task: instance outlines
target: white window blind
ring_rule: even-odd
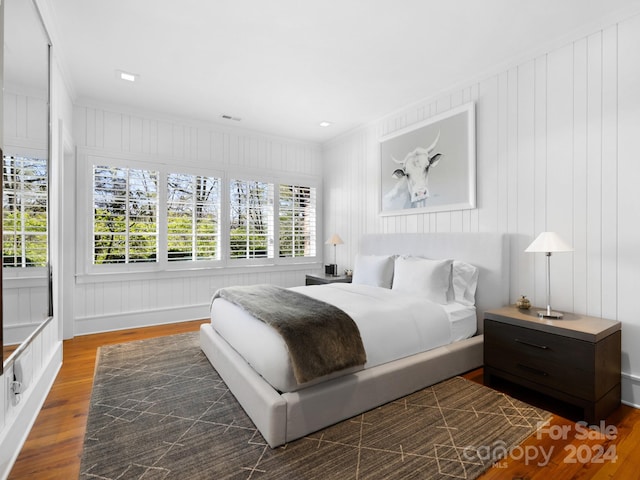
[[[3,236],[2,240],[3,266],[8,267],[39,267],[46,266],[48,253],[47,244],[47,224],[48,206],[47,193],[48,185],[47,160],[22,156],[4,156],[3,161]]]
[[[288,257],[311,257],[316,255],[316,188],[294,185],[279,185],[279,256],[283,258]]]
[[[167,257],[169,261],[203,260],[217,260],[221,257],[219,247],[220,243],[220,178],[186,174],[170,173],[167,178],[167,234],[168,248]]]
[[[230,223],[229,227],[230,259],[273,258],[273,208],[274,184],[256,181],[230,180]]]
[[[150,262],[156,262],[158,257],[158,172],[140,169],[103,166],[93,166],[93,203],[94,207],[93,226],[93,264],[108,264]]]

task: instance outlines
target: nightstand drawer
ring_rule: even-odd
[[[529,380],[585,399],[592,398],[594,394],[594,344],[562,336],[492,321],[485,320],[484,352],[486,364],[515,375],[527,378]]]

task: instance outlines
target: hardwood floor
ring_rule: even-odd
[[[588,429],[567,418],[577,414],[574,410],[559,402],[512,385],[503,385],[499,390],[529,403],[554,412],[563,411],[567,416],[554,415],[549,424],[530,437],[519,447],[514,450],[510,458],[505,461],[500,461],[479,478],[485,480],[510,479],[517,480],[582,479],[616,479],[621,480],[640,479],[640,457],[635,453],[640,443],[640,410],[622,405],[595,429]],[[482,368],[464,375],[469,379],[483,384]]]
[[[79,337],[64,342],[64,360],[62,368],[23,448],[10,474],[9,479],[78,479],[84,434],[91,393],[97,347],[105,345],[197,330],[205,320]],[[584,430],[566,418],[554,414],[549,427],[538,436],[534,435],[512,452],[514,458],[499,462],[482,476],[481,480],[508,479],[617,479],[624,480],[640,478],[640,456],[632,454],[640,443],[640,410],[622,406],[604,422],[609,430],[600,434],[593,430]],[[529,392],[513,391],[507,384],[503,391],[535,404],[545,401]],[[482,384],[482,368],[464,375],[471,380]],[[614,463],[609,457],[614,454],[618,457]]]

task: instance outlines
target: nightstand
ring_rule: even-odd
[[[351,283],[352,277],[344,275],[339,276],[323,275],[318,275],[306,274],[305,285],[319,285],[333,283]]]
[[[497,378],[504,379],[576,406],[582,409],[585,421],[594,423],[605,418],[620,405],[621,391],[621,322],[574,314],[565,314],[564,319],[546,319],[537,317],[537,309],[521,310],[514,307],[505,307],[500,309],[486,311],[484,315],[484,383],[490,386]]]

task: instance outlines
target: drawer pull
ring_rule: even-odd
[[[548,376],[548,373],[544,371],[535,368],[522,364],[518,363],[517,366],[522,369],[529,371],[529,372],[543,376]]]
[[[515,342],[529,346],[545,350],[549,349],[549,347],[545,345],[541,345],[521,340],[517,338],[516,337]]]

